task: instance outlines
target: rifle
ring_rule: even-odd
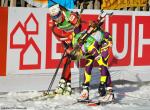
[[[74,56],[78,50],[79,49],[80,49],[82,44],[84,44],[89,36],[95,32],[100,29],[102,32],[102,29],[100,27],[102,26],[103,22],[105,19],[106,15],[112,15],[113,13],[114,12],[110,13],[105,13],[102,9],[101,11],[101,15],[97,18],[101,17],[100,18],[97,24],[94,25],[96,26],[89,26],[84,34],[80,37],[79,37],[78,41],[78,45],[77,43],[71,53],[72,58],[74,61],[76,57]]]
[[[111,15],[114,13],[105,13],[102,9],[101,14],[100,18],[101,16],[101,18],[98,22],[94,27],[89,26],[86,32],[84,32],[86,33],[82,35],[78,40],[78,44],[79,44],[82,43],[80,44],[84,43],[85,43],[85,42],[90,35],[99,29],[101,30],[103,30],[99,28],[102,26],[104,19],[106,15]],[[103,15],[103,16],[102,17],[102,15]]]

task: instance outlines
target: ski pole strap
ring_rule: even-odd
[[[72,44],[70,43],[68,43],[64,41],[62,42],[65,49],[69,49],[67,48],[72,47]]]

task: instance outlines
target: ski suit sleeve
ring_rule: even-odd
[[[69,36],[73,33],[71,32],[67,32],[61,29],[56,26],[54,26],[52,30],[57,39],[57,40],[61,41],[65,41],[69,40],[70,37]]]
[[[49,27],[52,28],[54,25],[54,23],[52,19],[48,22]]]
[[[107,32],[105,32],[104,35],[104,41],[105,41],[102,45],[102,50],[105,49],[103,50],[110,48],[108,47],[112,47],[112,36]]]
[[[80,18],[77,16],[80,16],[76,13],[71,13],[69,19],[70,23],[76,27],[78,27],[80,24]]]
[[[62,42],[63,41],[69,41],[70,39],[70,34],[71,36],[72,32],[67,32],[62,29],[61,29],[56,25],[54,21],[49,21],[49,25],[52,30],[52,31],[54,34],[57,40]]]
[[[108,43],[108,44],[111,48],[112,44],[112,35],[111,37],[110,33],[106,32],[104,33],[105,37],[105,39]]]

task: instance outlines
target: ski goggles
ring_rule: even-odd
[[[52,19],[56,19],[60,17],[61,15],[61,11],[59,11],[59,13],[57,15],[53,16],[51,16]]]

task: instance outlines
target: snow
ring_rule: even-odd
[[[114,90],[116,101],[116,103],[112,104],[108,104],[103,106],[99,105],[100,106],[91,107],[84,104],[76,103],[76,98],[78,98],[79,94],[80,93],[76,91],[73,95],[69,96],[57,96],[53,98],[41,99],[37,99],[33,101],[28,101],[22,102],[22,100],[37,96],[41,95],[43,93],[35,91],[25,92],[16,92],[0,93],[0,110],[149,110],[150,108],[150,84],[138,85],[140,84],[126,84],[124,85],[115,85],[114,88],[115,92]],[[93,98],[98,96],[97,91],[97,89],[93,88],[90,91],[90,98]]]

